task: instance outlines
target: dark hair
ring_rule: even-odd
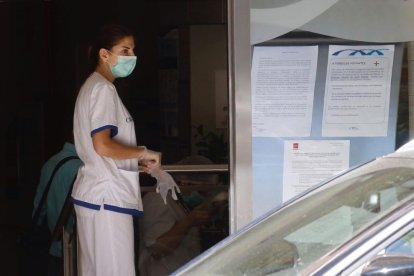
[[[89,49],[89,73],[93,72],[99,64],[99,50],[103,48],[109,50],[121,40],[126,37],[130,36],[134,37],[133,32],[129,29],[121,25],[115,24],[108,24],[100,28],[95,37]]]

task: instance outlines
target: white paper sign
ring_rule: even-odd
[[[294,141],[290,140],[284,142],[283,180],[283,202],[315,185],[339,172],[343,171],[349,167],[349,162],[350,140],[300,140]]]
[[[296,46],[294,47],[255,47],[254,50],[252,66],[252,133],[253,137],[303,137],[310,136],[311,128],[316,71],[318,55],[318,46]]]
[[[391,79],[394,53],[394,45],[382,45],[356,46],[342,45],[340,46],[330,46],[326,82],[322,128],[322,136],[329,137],[364,137],[387,136]]]

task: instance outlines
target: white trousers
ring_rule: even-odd
[[[133,219],[131,215],[117,213],[112,211],[102,209],[98,211],[74,205],[77,219],[78,243],[78,276],[135,276],[134,251]]]

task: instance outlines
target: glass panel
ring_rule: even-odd
[[[157,1],[156,7],[159,14],[157,25],[156,56],[155,68],[157,93],[152,104],[154,108],[148,116],[152,121],[151,129],[159,131],[159,135],[146,136],[145,145],[155,145],[162,153],[164,168],[172,167],[189,168],[228,163],[228,95],[227,72],[227,34],[226,9],[224,0],[210,1]],[[143,200],[144,216],[136,222],[136,234],[139,275],[168,275],[190,260],[227,236],[229,232],[228,172],[199,172],[196,168],[194,172],[174,172],[170,173],[180,190],[175,201],[169,193],[165,201],[155,190],[153,178],[144,174],[140,174]],[[137,133],[145,133],[147,129],[145,124],[141,124]]]
[[[158,83],[160,110],[160,143],[164,164],[173,164],[183,158],[197,154],[205,156],[215,163],[227,163],[228,125],[227,56],[226,24],[209,24],[174,27],[158,39]],[[149,143],[155,143],[152,139]]]
[[[285,66],[272,65],[265,68],[270,62],[262,66],[264,74],[260,76],[260,81],[255,81],[257,65],[277,55],[255,58],[260,48],[273,48],[275,53],[295,51],[294,46],[318,46],[318,58],[316,83],[307,95],[314,95],[313,105],[308,105],[313,112],[311,116],[305,115],[301,121],[312,120],[311,133],[292,137],[293,135],[274,134],[258,135],[252,138],[253,152],[253,217],[258,217],[266,211],[282,202],[282,196],[287,189],[286,181],[291,175],[285,168],[292,164],[282,142],[292,140],[319,140],[342,139],[351,141],[348,152],[350,157],[349,166],[353,166],[384,154],[390,153],[408,140],[408,94],[407,67],[411,68],[406,56],[401,67],[402,43],[396,44],[393,67],[388,78],[393,81],[387,90],[394,99],[386,103],[392,111],[387,115],[389,124],[387,135],[388,148],[377,146],[372,148],[383,150],[382,152],[370,151],[370,147],[376,142],[382,140],[382,136],[371,133],[366,141],[357,134],[324,134],[319,128],[319,123],[327,125],[325,120],[329,104],[329,75],[331,57],[327,51],[335,45],[379,45],[375,43],[385,43],[411,40],[414,38],[412,13],[414,9],[413,1],[393,0],[376,1],[369,0],[365,1],[349,0],[338,1],[252,0],[250,15],[251,30],[252,58],[252,100],[253,132],[260,126],[264,134],[267,129],[263,121],[284,118],[286,122],[297,118],[293,115],[280,116],[297,101],[287,98],[298,93],[293,87],[303,84],[293,81],[291,87],[283,86],[283,81],[289,81],[289,70],[294,67],[292,62]],[[361,104],[357,99],[349,106],[342,106],[344,101],[334,108],[341,106],[348,115],[339,115],[334,119],[342,124],[347,121],[347,116],[359,116],[349,110]],[[354,82],[349,82],[352,93],[362,94],[370,91],[363,87],[357,88]],[[283,59],[290,61],[293,57],[286,55],[276,56],[275,61]],[[397,140],[394,136],[394,117],[398,117],[397,128]],[[272,124],[279,130],[285,127],[279,124]],[[373,80],[364,80],[363,86],[368,85]],[[266,108],[268,109],[261,118],[259,113]],[[256,88],[261,85],[263,89],[257,93]],[[367,147],[357,145],[367,141]],[[398,103],[396,99],[399,92],[400,96]],[[308,53],[305,58],[312,59]],[[286,125],[288,130],[295,129]],[[297,187],[298,183],[290,185]],[[316,167],[320,163],[314,162]],[[319,166],[323,170],[326,166]],[[394,116],[397,112],[398,105],[398,116]],[[277,69],[282,69],[279,74]],[[276,79],[276,84],[271,82]],[[265,116],[269,117],[260,121]],[[349,40],[337,39],[344,38]]]
[[[186,263],[224,238],[229,235],[229,215],[228,186],[222,183],[227,182],[226,177],[227,173],[206,173],[194,172],[192,173],[173,173],[173,178],[180,188],[181,192],[175,201],[169,193],[165,203],[160,195],[152,189],[144,189],[143,196],[144,216],[138,220],[139,234],[139,267],[140,275],[168,275]],[[192,156],[183,160],[178,163],[184,165],[189,163],[208,164],[212,162],[202,156]]]
[[[314,0],[310,1],[286,0],[287,1],[271,0],[266,1],[258,0],[252,0],[251,3],[251,44],[257,44],[280,36],[298,28],[310,21],[324,12],[337,2],[339,0]]]
[[[380,1],[374,0],[366,0],[362,1],[356,0],[346,0],[344,1],[339,1],[328,10],[305,25],[300,27],[301,29],[326,35],[360,41],[385,42],[401,42],[414,40],[414,31],[411,26],[413,25],[414,19],[412,15],[414,11],[414,2],[403,0],[384,0]]]
[[[278,37],[286,33],[296,29],[300,29],[335,37],[361,41],[380,42],[410,41],[414,40],[414,31],[411,27],[414,22],[412,15],[414,10],[414,2],[403,0],[385,0],[381,1],[373,0],[344,0],[340,1],[334,0],[325,1],[316,0],[308,1],[288,0],[284,1],[272,0],[263,1],[261,0],[251,0],[251,44],[255,44]]]

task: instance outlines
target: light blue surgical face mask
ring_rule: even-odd
[[[117,64],[113,65],[109,64],[110,65],[110,69],[112,73],[115,78],[122,77],[126,77],[130,75],[134,69],[136,64],[137,58],[136,56],[117,56]],[[112,54],[109,50],[107,51]]]

